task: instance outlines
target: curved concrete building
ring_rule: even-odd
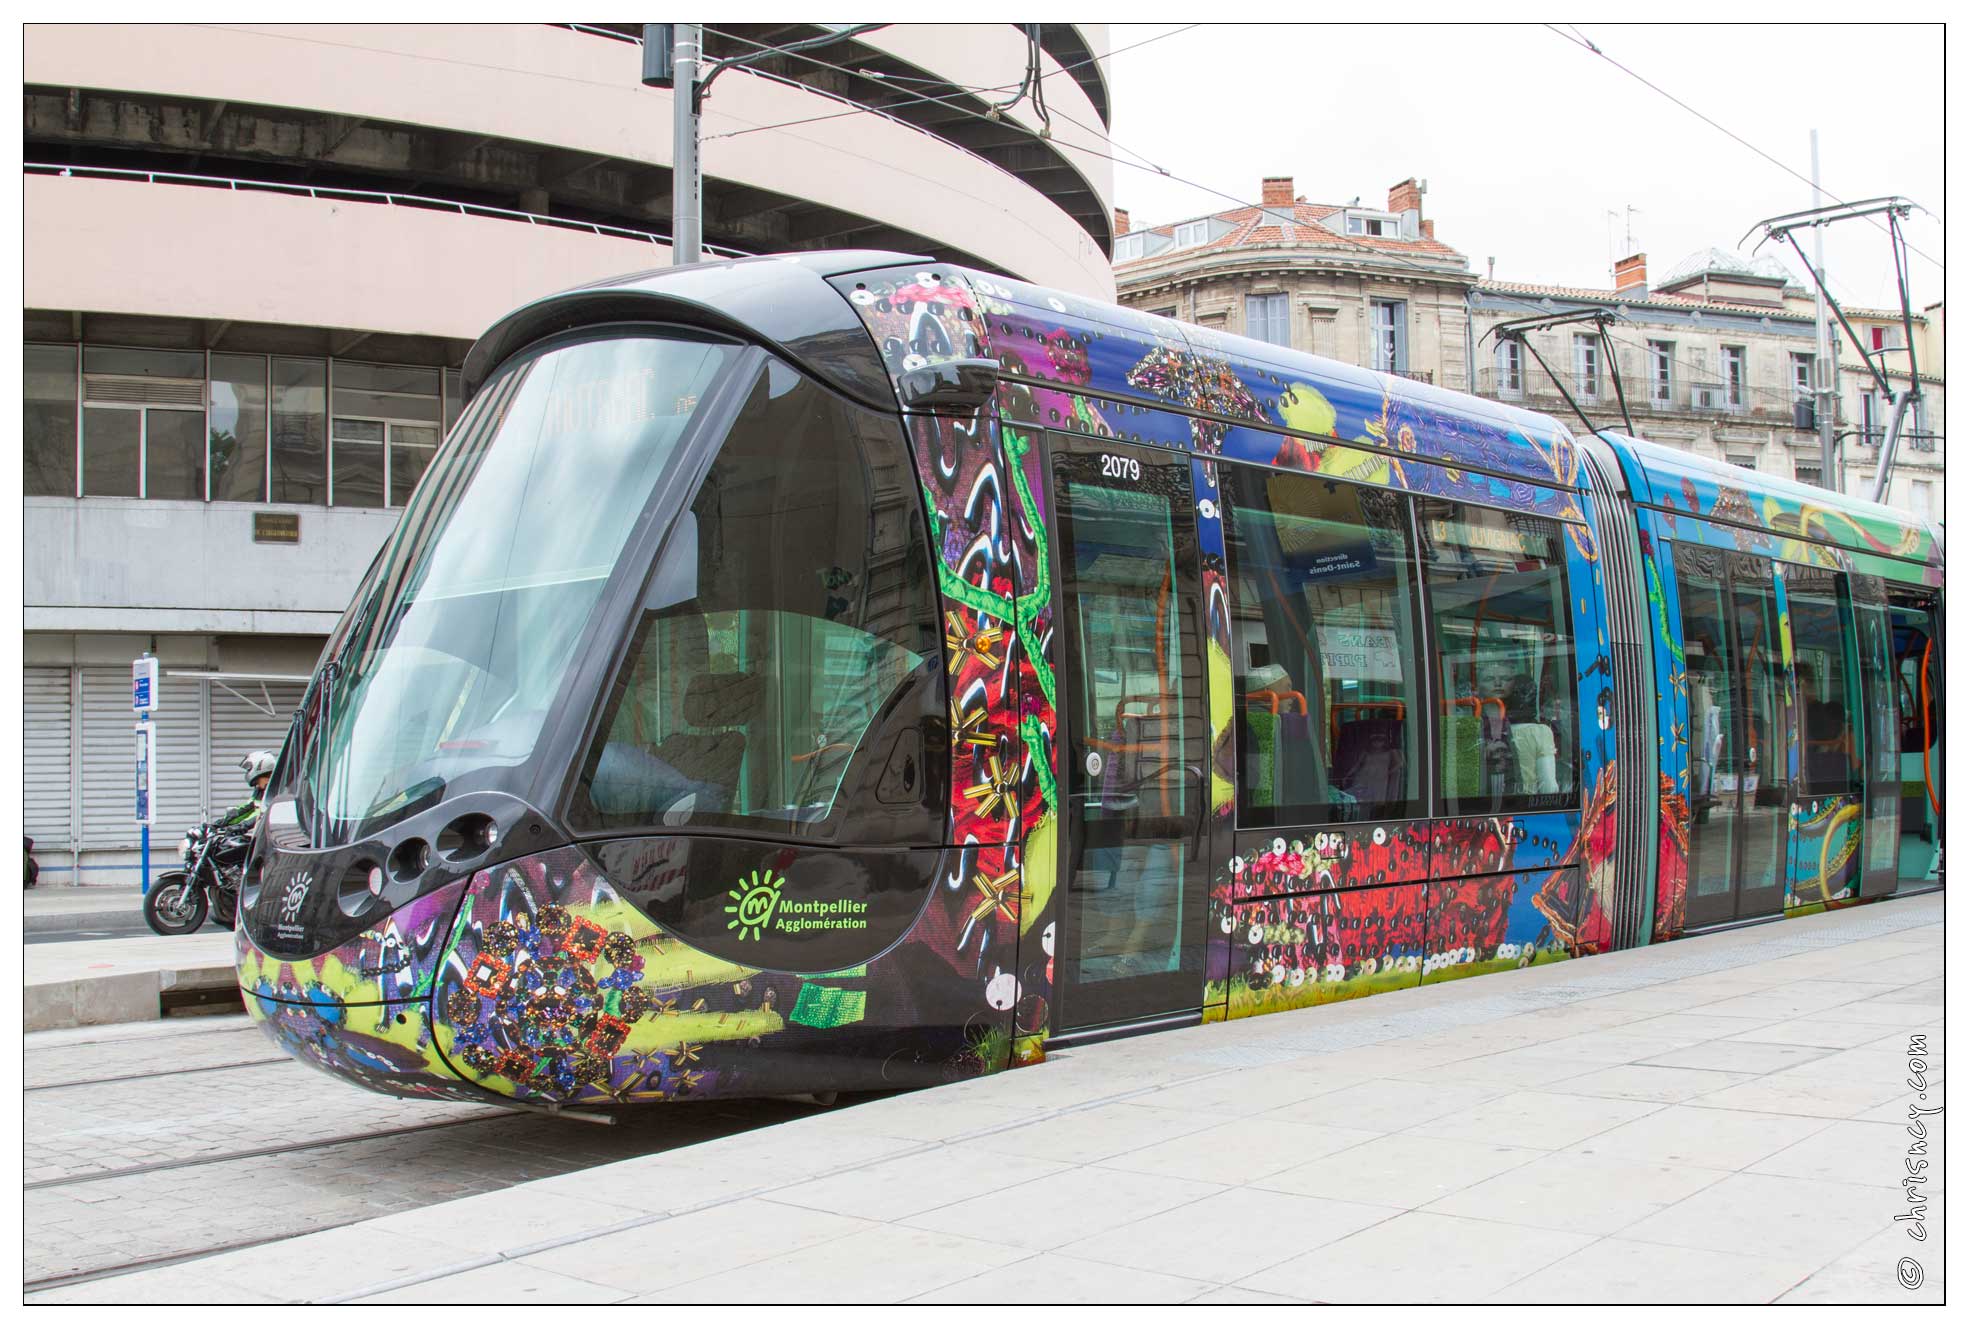
[[[672,93],[643,86],[637,25],[29,25],[24,50],[26,824],[50,881],[136,881],[129,663],[147,649],[162,660],[157,838],[168,852],[184,825],[245,796],[234,764],[248,747],[277,747],[318,649],[458,408],[457,369],[473,337],[511,307],[556,289],[669,262]],[[849,247],[913,251],[1111,300],[1112,198],[1104,28],[1058,24],[891,25],[785,55],[762,51],[827,35],[819,24],[707,24],[706,58],[761,57],[721,73],[703,104],[702,155],[706,256]],[[1020,87],[1036,56],[1043,95],[990,114]]]

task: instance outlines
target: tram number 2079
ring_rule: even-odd
[[[1141,463],[1138,459],[1110,454],[1102,454],[1101,459],[1102,474],[1104,478],[1126,479],[1137,481],[1141,480]]]

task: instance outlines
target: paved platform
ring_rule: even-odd
[[[1928,1131],[1927,1175],[1939,1175],[1943,1114],[1942,897],[1930,895],[1584,960],[1062,1052],[1041,1066],[880,1101],[202,1260],[33,1294],[29,1301],[764,1302],[1386,1302],[1937,1302],[1942,1297],[1942,1193],[1924,1182],[1917,1241],[1906,1192],[1912,1109]],[[1910,1077],[1909,1046],[1925,1040],[1925,1077]]]
[[[50,886],[45,884],[23,892],[23,932],[26,940],[32,942],[49,934],[73,933],[84,929],[130,931],[144,926],[141,897],[133,888]]]
[[[210,927],[182,937],[153,936],[37,944],[23,947],[23,1022],[28,1032],[159,1018],[166,996],[237,986],[232,933]]]

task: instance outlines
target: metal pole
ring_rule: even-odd
[[[150,828],[148,820],[141,825],[141,850],[140,895],[148,893],[151,878],[150,869]],[[147,722],[148,713],[144,712],[142,718]]]
[[[1914,393],[1911,389],[1899,396],[1882,445],[1880,457],[1870,496],[1873,502],[1884,502],[1890,478],[1904,418],[1914,398]]]
[[[696,24],[674,24],[673,157],[672,251],[674,265],[689,265],[701,262],[701,174],[699,162],[699,66],[701,51],[701,26]]]
[[[1838,371],[1832,344],[1823,288],[1824,261],[1823,228],[1814,227],[1815,298],[1816,348],[1814,379],[1814,398],[1817,404],[1816,416],[1821,452],[1821,477],[1826,486],[1836,492],[1844,492],[1843,479],[1836,471],[1835,440]],[[1819,181],[1819,132],[1814,128],[1810,133],[1813,205],[1816,209],[1824,203]]]

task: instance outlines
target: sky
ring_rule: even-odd
[[[1606,288],[1629,231],[1657,279],[1683,258],[1711,246],[1748,254],[1758,237],[1738,243],[1760,219],[1811,207],[1809,131],[1820,130],[1821,183],[1833,197],[1850,201],[1897,193],[1923,206],[1905,225],[1909,246],[1943,262],[1943,45],[1940,26],[1581,24],[1581,33],[1609,56],[1798,172],[1797,178],[1569,39],[1539,25],[1281,26],[1161,24],[1110,27],[1116,202],[1139,228],[1232,207],[1231,201],[1123,163],[1141,161],[1255,204],[1262,176],[1289,175],[1308,202],[1385,206],[1388,187],[1412,175],[1428,182],[1422,213],[1479,274],[1494,256],[1497,279]],[[1841,303],[1898,308],[1888,234],[1863,219],[1825,228],[1828,283]],[[1914,308],[1943,298],[1944,272],[1931,258],[1910,254]],[[1762,249],[1798,265],[1788,246],[1774,241]]]

